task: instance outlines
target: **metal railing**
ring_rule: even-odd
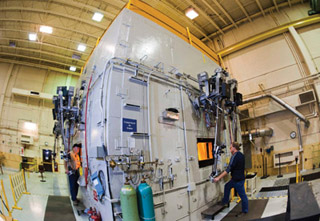
[[[13,209],[22,210],[22,208],[17,206],[18,203],[20,199],[23,194],[30,194],[27,190],[26,182],[24,174],[24,170],[21,170],[21,171],[9,176],[12,193],[14,202],[14,204],[12,207],[11,211],[12,213]]]

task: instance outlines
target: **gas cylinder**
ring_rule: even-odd
[[[135,189],[133,188],[127,180],[124,184],[125,185],[121,188],[120,197],[120,202],[121,204],[123,221],[139,221],[138,209],[137,202],[137,197]]]
[[[144,221],[146,220],[151,221],[155,221],[155,215],[153,197],[152,190],[150,186],[146,183],[144,179],[143,178],[140,184],[137,189],[138,204],[140,219]]]

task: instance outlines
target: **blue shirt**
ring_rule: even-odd
[[[226,170],[227,173],[231,172],[232,180],[236,181],[240,181],[245,180],[244,170],[245,168],[245,159],[243,154],[239,151],[238,151],[231,157],[230,162]]]

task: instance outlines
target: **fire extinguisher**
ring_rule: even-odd
[[[100,213],[97,212],[95,208],[89,207],[91,208],[85,209],[84,213],[88,214],[89,218],[90,221],[101,221],[101,218]]]

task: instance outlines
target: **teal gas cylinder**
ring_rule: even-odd
[[[146,183],[144,179],[143,179],[137,189],[138,204],[139,210],[140,219],[144,221],[155,221],[155,215],[153,197],[152,190],[150,186]]]
[[[124,185],[121,189],[120,196],[120,200],[121,204],[123,221],[140,221],[138,211],[137,201],[137,197],[135,189],[132,187],[128,181],[126,181]]]

